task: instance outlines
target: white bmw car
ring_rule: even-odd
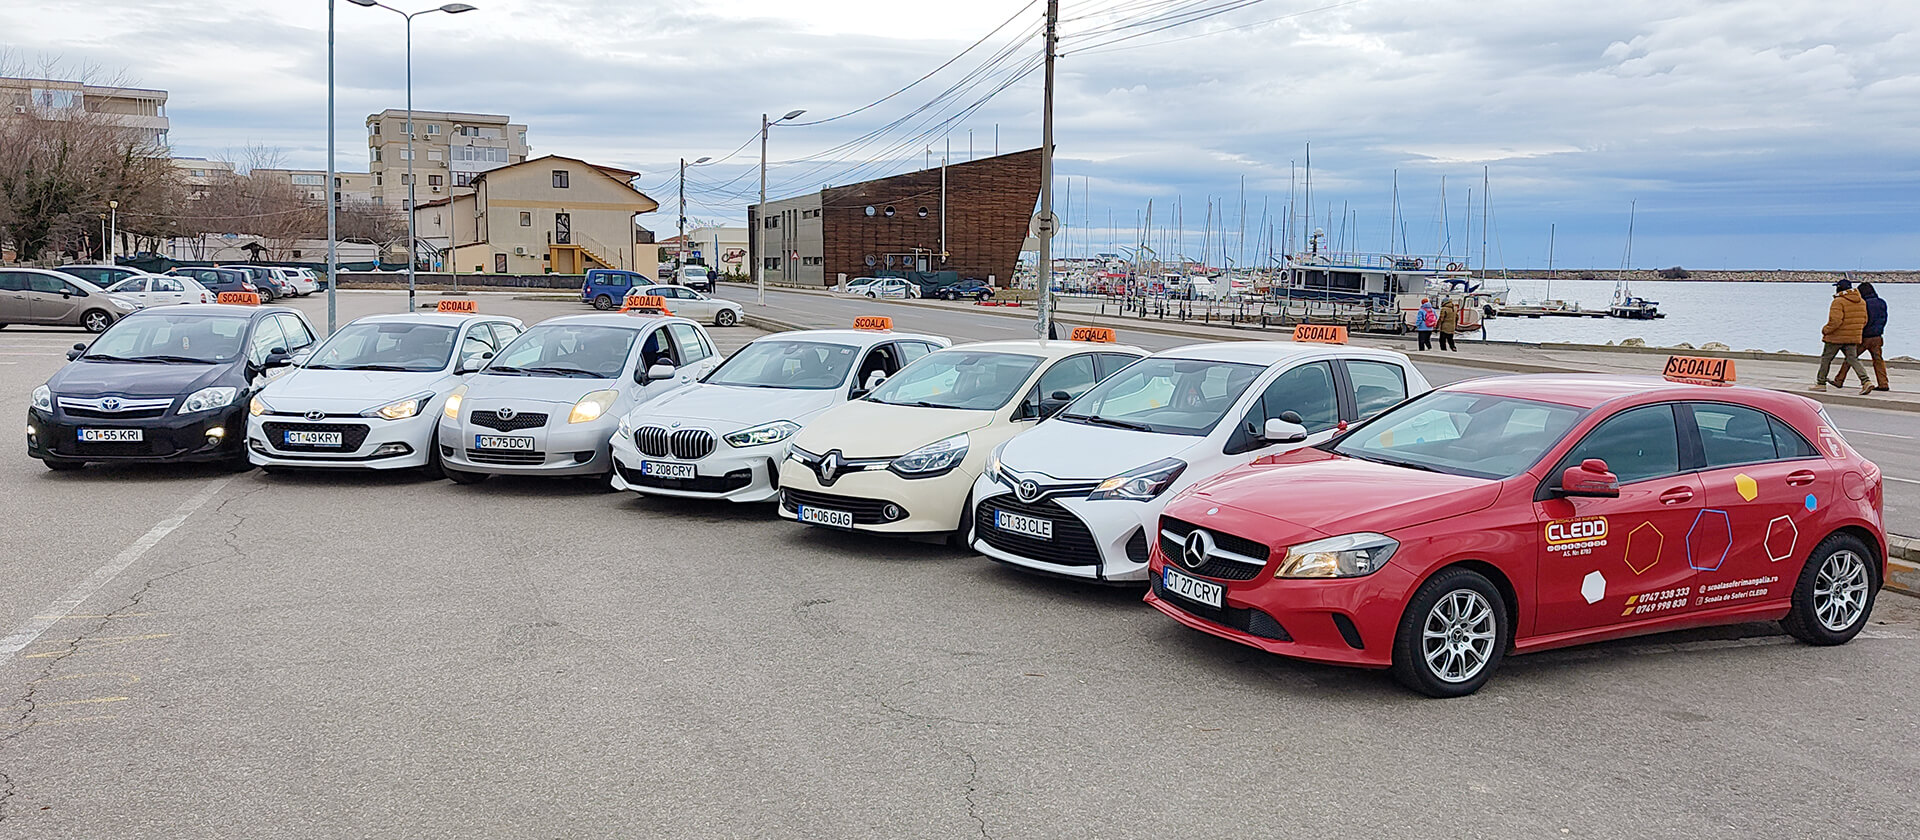
[[[264,468],[439,469],[434,442],[436,423],[446,399],[465,379],[523,330],[519,320],[502,316],[422,313],[367,316],[343,326],[287,373],[274,379],[251,401],[247,439],[249,461]]]

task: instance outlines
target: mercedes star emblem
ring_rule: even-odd
[[[1211,536],[1204,530],[1196,529],[1189,534],[1184,543],[1181,554],[1181,561],[1187,568],[1196,570],[1206,564],[1214,549],[1214,542]]]
[[[1033,502],[1040,496],[1040,487],[1033,479],[1022,479],[1016,487],[1016,495],[1024,502]]]
[[[842,457],[839,451],[835,450],[826,454],[818,464],[818,475],[823,485],[831,485],[835,481],[842,466]]]
[[[317,410],[313,410],[305,413],[305,419],[312,421],[318,421],[324,419],[326,415],[324,412]]]
[[[516,410],[511,407],[501,407],[495,412],[500,420],[510,420],[517,414]]]
[[[116,412],[120,410],[122,403],[118,398],[110,397],[100,400],[100,406],[102,410],[110,412]]]

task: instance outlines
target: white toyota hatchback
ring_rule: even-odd
[[[1029,432],[1010,440],[996,451],[973,486],[974,548],[994,560],[1050,574],[1112,582],[1146,581],[1150,541],[1159,538],[1159,516],[1169,499],[1189,486],[1254,459],[1325,441],[1346,428],[1430,387],[1403,353],[1337,345],[1277,341],[1203,344],[1162,351],[1110,377]],[[1250,578],[1260,567],[1255,563],[1238,570]]]
[[[828,408],[865,395],[903,367],[952,342],[942,337],[892,332],[890,319],[862,319],[884,328],[785,332],[761,338],[736,352],[698,384],[635,409],[621,423],[611,443],[616,467],[612,485],[644,494],[727,500],[737,502],[765,502],[778,496],[778,468],[786,453],[787,439]]]

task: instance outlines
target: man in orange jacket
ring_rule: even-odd
[[[1853,287],[1850,280],[1843,279],[1835,283],[1836,293],[1830,306],[1829,319],[1823,329],[1823,349],[1817,383],[1812,390],[1826,392],[1832,363],[1837,352],[1844,355],[1844,369],[1850,369],[1857,373],[1863,385],[1860,395],[1873,393],[1874,385],[1858,356],[1864,330],[1869,320],[1868,311],[1863,298]]]

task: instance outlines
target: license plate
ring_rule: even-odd
[[[79,429],[78,433],[80,442],[143,442],[143,431],[139,429]]]
[[[798,520],[803,523],[848,530],[853,527],[853,516],[850,512],[822,509],[814,507],[800,506],[797,511]]]
[[[1224,586],[1196,579],[1170,569],[1163,569],[1163,585],[1166,590],[1187,599],[1216,608],[1223,607]]]
[[[477,435],[475,439],[475,448],[514,451],[526,451],[530,452],[535,450],[535,439],[531,437]]]
[[[292,445],[338,447],[343,445],[343,434],[339,432],[313,431],[301,431],[289,430],[284,433],[284,444]]]
[[[696,469],[694,464],[651,461],[641,461],[641,474],[645,476],[670,479],[696,479]]]
[[[1051,539],[1053,532],[1053,524],[1051,520],[1011,513],[1003,510],[997,510],[993,522],[995,528],[1012,533],[1042,539]]]

